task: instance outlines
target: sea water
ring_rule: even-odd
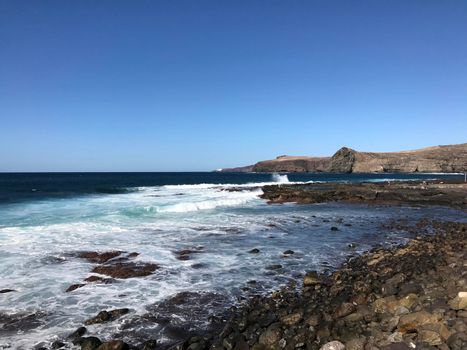
[[[105,339],[117,334],[132,343],[145,336],[169,341],[162,325],[147,316],[166,300],[181,292],[204,294],[219,302],[200,310],[196,303],[184,305],[184,312],[170,314],[168,323],[185,327],[202,328],[210,314],[218,313],[252,294],[266,294],[293,280],[298,280],[308,270],[331,270],[344,261],[347,256],[367,250],[376,244],[399,244],[407,238],[407,232],[385,231],[381,225],[389,220],[402,218],[414,221],[423,217],[458,220],[461,215],[458,211],[444,208],[416,208],[337,204],[297,205],[293,204],[269,205],[260,198],[262,185],[320,181],[327,182],[382,181],[441,178],[454,178],[447,175],[422,175],[367,174],[353,175],[318,174],[123,173],[91,174],[0,174],[0,290],[13,288],[14,292],[0,294],[0,348],[22,348],[26,349],[64,337],[101,310],[126,307],[132,312],[117,321],[88,327],[89,333]],[[72,292],[64,292],[67,288],[91,275],[92,264],[73,255],[81,251],[112,251],[139,252],[136,261],[155,263],[161,267],[150,276],[125,279],[109,284],[90,283]],[[6,322],[34,314],[34,323],[14,327]],[[178,260],[176,252],[185,249],[199,249],[200,253],[192,254],[188,260]],[[249,252],[254,247],[260,250],[256,255]],[[294,254],[283,255],[286,250],[292,250]]]

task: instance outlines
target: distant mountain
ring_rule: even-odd
[[[361,152],[343,146],[331,157],[287,156],[280,156],[275,159],[262,161],[250,166],[226,169],[222,169],[223,172],[324,172],[347,173],[384,172],[406,173],[421,172],[440,172],[447,173],[467,171],[467,144],[437,146],[408,151],[379,153],[371,152]]]

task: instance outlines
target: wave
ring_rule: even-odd
[[[202,210],[209,210],[214,209],[219,207],[236,206],[243,205],[251,201],[256,200],[262,192],[260,189],[260,191],[248,192],[239,192],[218,198],[191,202],[182,202],[157,208],[155,212],[164,213],[181,213],[197,211]]]
[[[193,189],[201,189],[224,188],[230,188],[234,187],[239,188],[244,188],[259,187],[267,185],[282,184],[286,183],[290,184],[313,183],[313,181],[305,182],[290,182],[287,175],[283,175],[275,173],[271,175],[271,181],[267,182],[246,183],[242,184],[222,184],[218,183],[216,184],[212,183],[190,184],[168,185],[161,186],[162,188],[169,189],[179,189],[177,190],[186,189],[188,190]]]
[[[287,175],[273,174],[272,173],[272,178],[273,182],[282,183],[288,183],[290,182]]]

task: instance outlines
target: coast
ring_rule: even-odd
[[[361,255],[352,255],[336,270],[320,274],[313,271],[269,295],[254,295],[221,315],[212,318],[208,330],[181,333],[177,336],[182,340],[175,344],[161,342],[157,339],[141,339],[139,344],[127,344],[118,338],[105,342],[83,327],[89,324],[113,322],[128,309],[104,310],[84,324],[67,340],[82,349],[146,349],[199,350],[204,349],[223,350],[283,350],[301,349],[344,350],[465,349],[467,345],[467,223],[438,221],[423,219],[414,224],[409,224],[403,220],[388,222],[379,229],[382,234],[404,230],[410,233],[411,239],[405,244],[390,248],[379,246]],[[442,205],[465,209],[466,184],[453,182],[432,181],[390,183],[281,185],[263,186],[264,197],[271,203],[316,203],[332,201],[345,201],[355,203],[397,205]],[[175,296],[171,302],[177,304],[178,300],[192,297],[189,293]]]
[[[461,350],[467,348],[467,223],[431,221],[424,219],[409,227],[405,222],[390,222],[380,230],[409,230],[414,236],[407,244],[391,248],[376,247],[363,255],[351,257],[337,270],[329,274],[321,274],[311,271],[297,284],[292,283],[267,297],[257,296],[252,298],[225,318],[217,321],[211,331],[194,334],[184,341],[168,347],[173,350],[225,349],[230,350],[279,350],[283,349],[364,350],[445,349]],[[143,340],[141,346],[131,346],[118,339],[102,343],[98,338],[87,334],[86,328],[80,327],[69,338],[83,350],[94,349],[160,349],[168,346],[159,346],[155,340]],[[110,322],[127,310],[112,310],[102,312],[85,324]],[[59,343],[60,348],[66,343]]]

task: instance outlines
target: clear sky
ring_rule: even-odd
[[[435,145],[467,142],[467,1],[395,0],[362,1],[312,0],[244,0],[66,1],[0,0],[0,171],[165,171],[204,170],[249,164],[280,155],[331,155],[342,146],[371,151],[394,151]]]

